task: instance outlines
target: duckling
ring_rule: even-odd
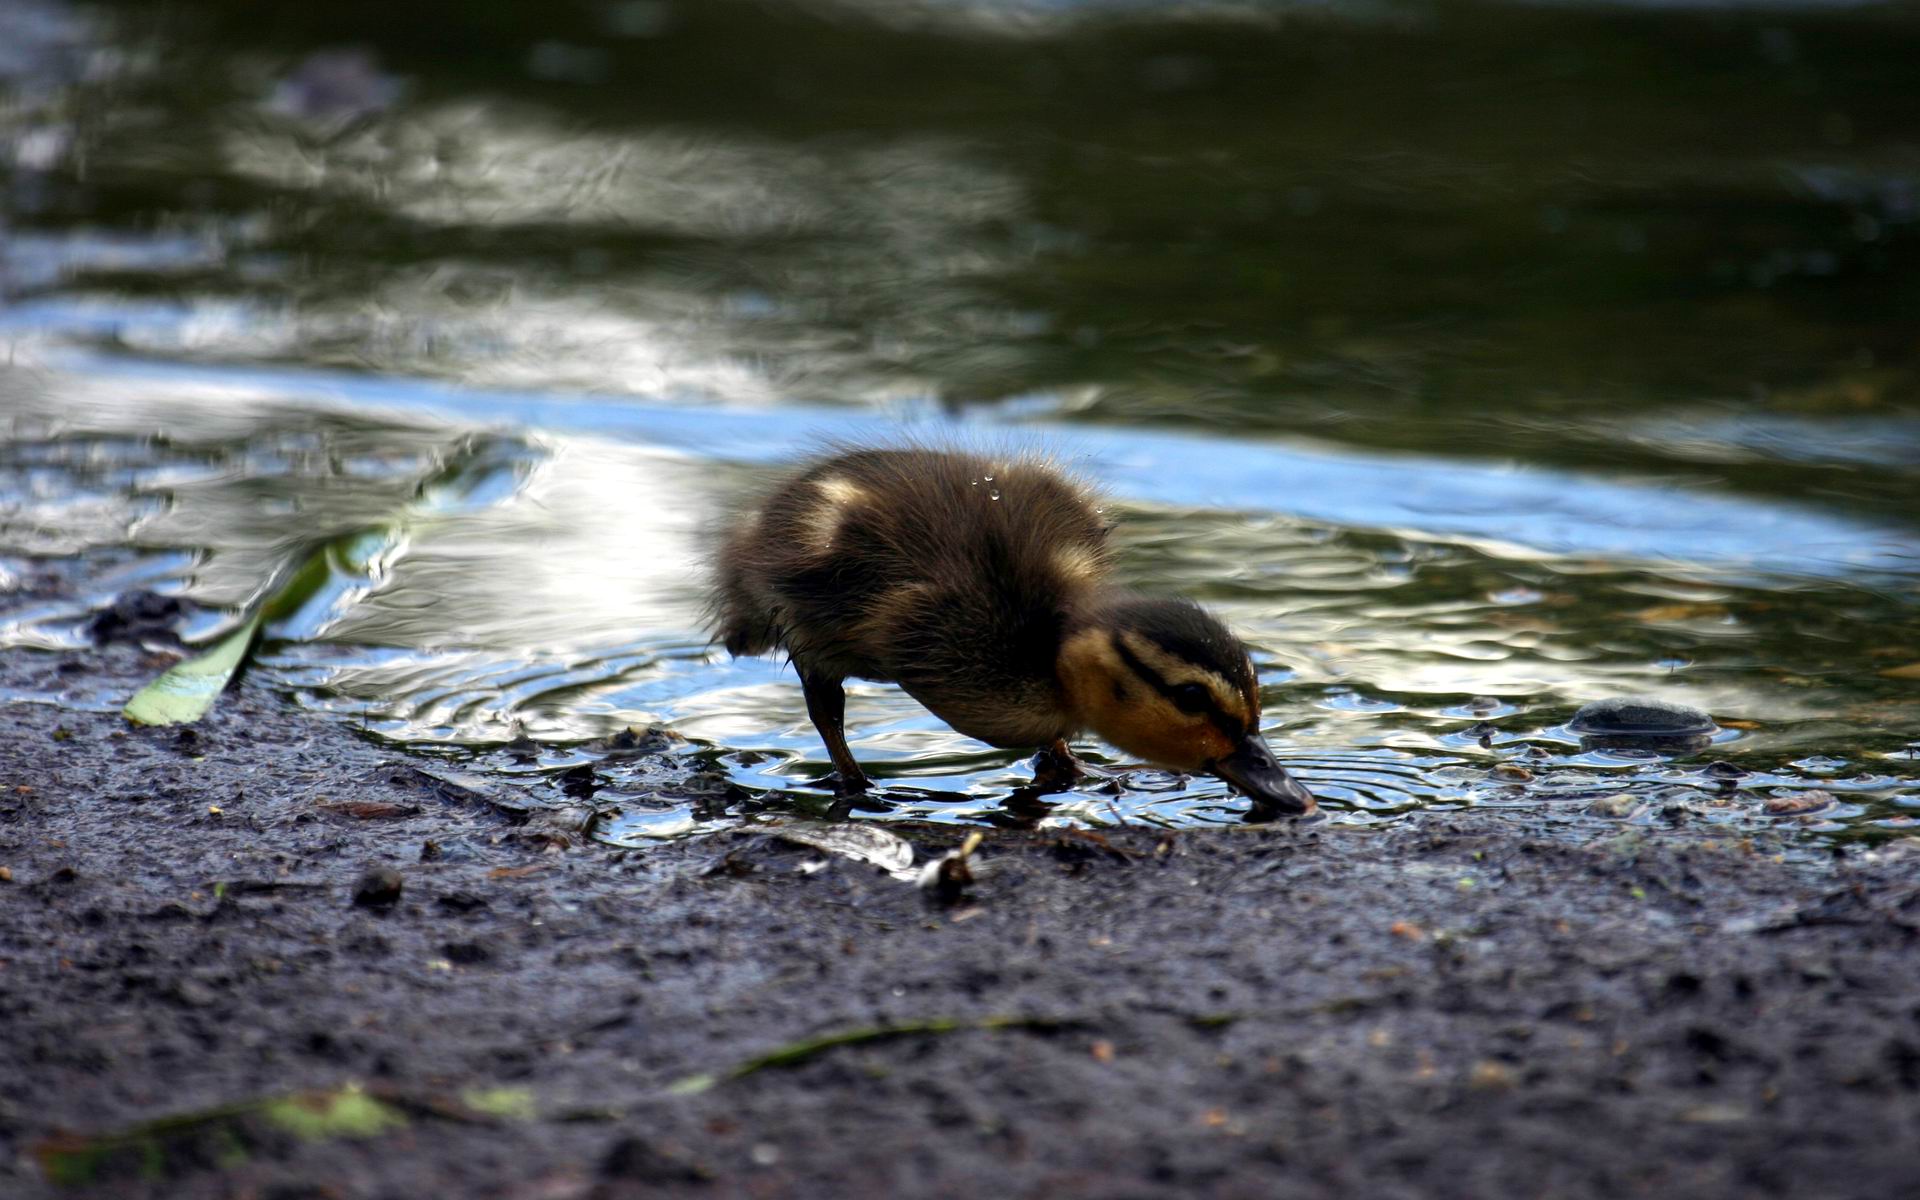
[[[1142,596],[1111,585],[1106,523],[1088,488],[1037,458],[992,459],[969,453],[922,448],[850,448],[819,458],[776,487],[732,530],[716,558],[712,614],[717,636],[735,657],[785,649],[798,672],[810,717],[827,747],[841,791],[862,791],[869,782],[848,747],[843,727],[845,678],[895,683],[958,732],[998,747],[1039,748],[1042,773],[1078,774],[1067,740],[1088,729],[1130,755],[1174,769],[1214,773],[1251,797],[1257,810],[1275,815],[1311,813],[1316,799],[1278,764],[1259,731],[1260,697],[1247,651],[1220,621],[1189,600]]]

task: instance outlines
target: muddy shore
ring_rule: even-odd
[[[194,731],[131,729],[117,715],[27,702],[0,708],[0,868],[0,1195],[204,1197],[1037,1196],[1898,1196],[1919,1186],[1920,840],[1833,855],[1782,855],[1784,844],[1484,811],[1428,814],[1369,831],[1318,825],[1221,833],[989,834],[971,893],[945,905],[869,866],[751,832],[622,852],[577,837],[577,813],[527,815],[446,777],[451,764],[399,755],[245,681]],[[0,657],[0,684],[13,694],[124,697],[154,666],[136,646]],[[291,1094],[372,1097],[383,1117],[352,1135],[297,1136],[247,1106]],[[836,1033],[854,1038],[750,1069],[757,1055]],[[903,829],[925,857],[953,846],[955,830]]]

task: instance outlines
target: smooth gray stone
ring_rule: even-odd
[[[1578,710],[1568,724],[1568,728],[1581,736],[1583,742],[1619,746],[1670,746],[1679,743],[1695,746],[1704,745],[1718,727],[1708,713],[1698,709],[1661,700],[1642,698],[1616,698],[1589,703]]]

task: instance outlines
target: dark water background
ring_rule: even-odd
[[[1804,824],[1847,837],[1910,826],[1920,800],[1920,8],[1883,4],[1170,4],[779,2],[66,3],[10,0],[0,12],[0,640],[16,653],[82,645],[84,612],[18,595],[40,557],[80,556],[97,603],[134,586],[182,592],[210,607],[189,632],[214,634],[298,548],[339,537],[331,586],[268,633],[261,668],[296,700],[544,798],[614,730],[658,723],[685,737],[693,784],[602,761],[603,835],[638,840],[823,803],[804,783],[826,767],[790,671],[713,652],[699,624],[698,552],[716,514],[818,437],[900,435],[1052,449],[1111,489],[1128,581],[1213,603],[1257,648],[1271,736],[1339,821],[1374,820],[1420,805],[1526,805],[1556,819],[1625,792],[1624,820],[1772,824],[1764,799],[1823,787],[1839,800]],[[1242,806],[1217,783],[1135,771],[1041,809],[1004,803],[1025,765],[951,733],[889,687],[854,688],[853,748],[887,784],[869,814],[995,821],[1233,821]],[[1707,754],[1675,761],[1583,751],[1561,726],[1581,702],[1646,694],[1707,707],[1726,728]],[[113,708],[126,697],[62,693],[14,699]],[[1701,773],[1716,758],[1752,771],[1730,792]]]

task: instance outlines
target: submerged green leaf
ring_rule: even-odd
[[[176,664],[136,693],[122,711],[129,720],[142,725],[164,725],[190,723],[205,715],[245,658],[260,627],[263,615],[258,611],[205,653]]]
[[[248,655],[265,622],[281,618],[294,611],[322,589],[330,576],[329,543],[320,543],[287,560],[262,587],[242,624],[206,651],[174,665],[135,694],[123,709],[123,716],[137,724],[153,726],[191,723],[204,717]]]
[[[288,555],[246,606],[248,615],[239,627],[204,653],[176,664],[139,691],[122,710],[128,719],[142,725],[190,724],[204,716],[247,657],[263,625],[291,617],[317,598],[332,593],[336,603],[342,603],[343,581],[382,575],[415,534],[497,499],[502,489],[511,490],[525,469],[513,441],[482,437],[466,440],[451,457],[417,486],[415,496],[386,521],[316,542],[310,540]]]

